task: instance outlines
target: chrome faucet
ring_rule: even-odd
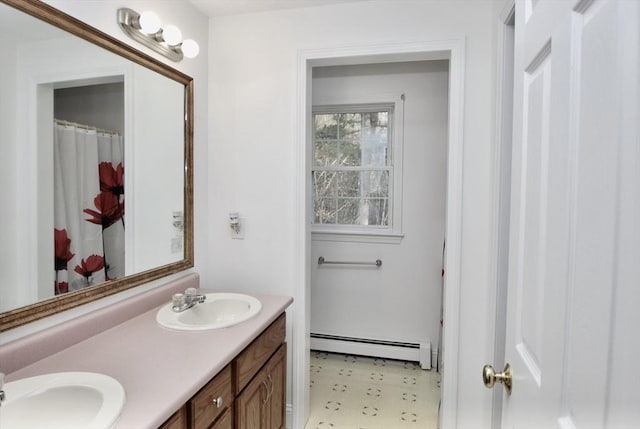
[[[0,373],[0,407],[5,398],[5,393],[3,389],[4,381],[4,374],[2,373]]]
[[[206,295],[197,294],[195,287],[186,289],[184,294],[180,293],[174,294],[172,298],[172,310],[175,312],[182,312],[194,306],[199,303],[204,303],[206,299]]]

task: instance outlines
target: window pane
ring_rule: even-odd
[[[336,224],[336,200],[333,198],[319,198],[315,200],[315,205],[314,210],[315,214],[314,223],[319,224]]]
[[[360,199],[338,199],[337,220],[337,224],[350,225],[358,224],[359,216],[359,211]]]
[[[341,197],[359,197],[360,193],[360,181],[361,177],[360,172],[356,171],[347,171],[345,172],[339,172],[337,178],[337,195]]]
[[[336,192],[336,172],[324,171],[313,171],[314,196],[317,198],[326,197],[331,197],[335,196]]]
[[[361,166],[361,150],[359,142],[342,141],[339,143],[340,155],[340,166]]]
[[[337,131],[338,129],[339,114],[316,114],[314,120],[314,139],[337,139],[338,137]]]
[[[338,149],[338,142],[335,140],[316,140],[314,150],[314,165],[319,166],[331,166],[336,165],[337,161]]]
[[[340,115],[340,119],[338,133],[339,139],[342,141],[348,141],[357,142],[360,140],[360,136],[362,121],[362,114],[358,113],[345,113]]]
[[[373,198],[371,199],[365,199],[363,204],[366,214],[367,224],[372,225],[387,226],[389,221],[388,216],[388,199],[384,198]]]
[[[390,186],[390,175],[392,170],[390,154],[389,127],[390,112],[386,111],[376,112],[350,112],[318,114],[314,115],[314,155],[313,163],[314,211],[314,223],[320,224],[389,226]],[[360,169],[366,167],[383,167],[384,171]],[[338,171],[334,168],[340,167]]]
[[[363,119],[364,127],[371,128],[384,128],[388,127],[389,123],[389,111],[381,111],[379,112],[368,112],[363,114]]]
[[[363,128],[361,133],[362,161],[362,166],[385,166],[389,164],[388,153],[388,112],[370,112],[363,114]]]
[[[376,197],[389,198],[389,171],[365,171],[362,178],[363,188],[362,197]]]

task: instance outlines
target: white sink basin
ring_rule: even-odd
[[[157,322],[164,327],[177,330],[207,330],[228,327],[245,321],[256,315],[261,309],[262,305],[260,301],[254,297],[248,295],[232,293],[210,293],[205,295],[206,301],[182,312],[177,313],[172,310],[172,304],[168,304],[159,310],[156,317]]]
[[[102,374],[85,372],[61,372],[32,377],[6,383],[3,389],[7,396],[0,409],[0,428],[39,429],[43,428],[56,429],[107,429],[113,426],[120,413],[125,402],[125,392],[121,384],[113,378]]]

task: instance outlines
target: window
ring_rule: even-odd
[[[313,120],[313,163],[312,167],[314,216],[314,225],[352,231],[376,229],[389,230],[393,227],[392,216],[392,203],[394,172],[391,144],[394,104],[357,106],[332,106],[314,109]]]

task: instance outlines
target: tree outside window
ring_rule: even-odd
[[[358,111],[318,112],[314,113],[313,158],[314,224],[390,227],[391,223],[390,214],[390,179],[393,175],[392,168],[390,144],[390,123],[391,109],[382,110],[378,107],[374,112],[363,108]]]

